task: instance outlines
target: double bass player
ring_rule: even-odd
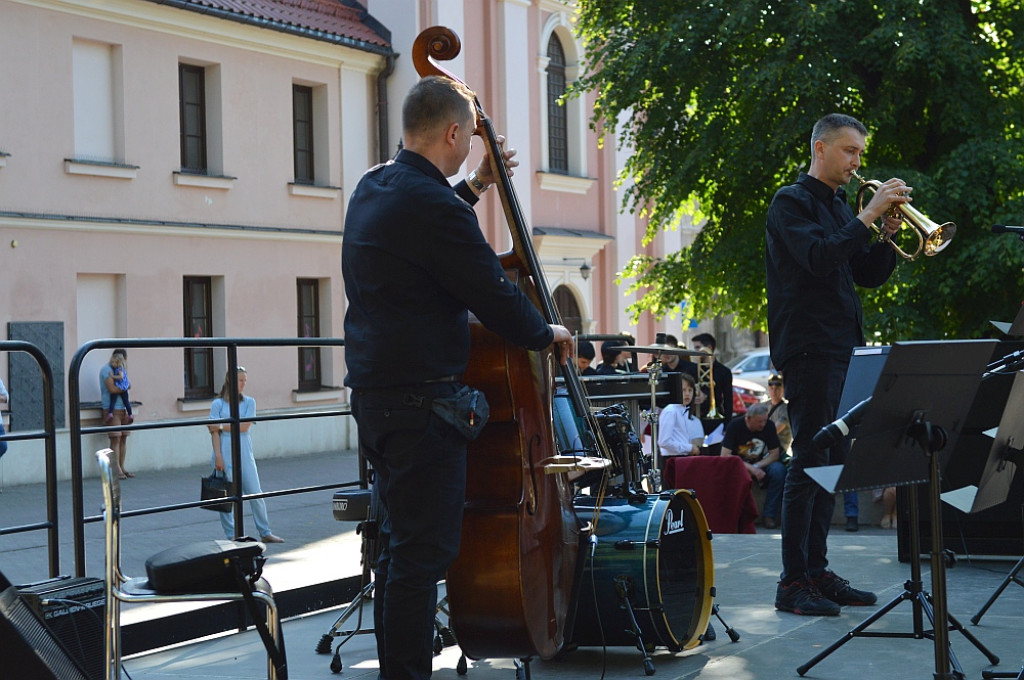
[[[399,680],[431,677],[433,624],[437,600],[436,585],[458,554],[465,492],[467,443],[457,430],[422,405],[423,401],[457,393],[470,358],[469,311],[489,329],[519,346],[538,351],[557,342],[561,359],[572,357],[572,336],[564,326],[547,323],[529,299],[506,276],[499,259],[482,234],[472,207],[495,178],[486,154],[474,172],[453,187],[445,179],[455,174],[467,159],[477,122],[473,93],[463,84],[440,76],[428,76],[413,86],[402,105],[404,147],[392,161],[372,168],[363,176],[351,198],[345,220],[342,266],[348,304],[345,319],[347,385],[352,391],[352,412],[358,425],[360,447],[377,472],[374,491],[385,513],[381,526],[382,551],[376,571],[375,626],[381,679]],[[423,345],[418,353],[406,353],[407,338],[414,333]],[[517,164],[510,149],[503,157],[509,171]]]

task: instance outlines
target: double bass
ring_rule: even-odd
[[[552,416],[555,372],[561,369],[577,413],[590,415],[575,368],[559,361],[551,348],[538,352],[518,348],[471,319],[471,356],[463,381],[484,392],[490,405],[490,419],[479,437],[468,445],[467,485],[460,552],[446,579],[452,626],[462,651],[470,658],[551,658],[562,648],[572,623],[572,609],[582,528],[572,505],[573,488],[565,469],[551,462],[557,459]],[[492,123],[476,98],[477,123],[487,145],[491,165],[511,233],[513,250],[499,256],[507,275],[522,288],[550,324],[560,322],[515,192],[503,165],[503,152]],[[454,59],[462,48],[458,36],[446,27],[425,29],[414,41],[413,58],[418,73],[459,79],[433,62]]]

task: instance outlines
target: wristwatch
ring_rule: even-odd
[[[484,185],[482,181],[478,177],[475,171],[474,171],[469,174],[466,181],[480,194],[481,194],[489,188],[489,185]]]

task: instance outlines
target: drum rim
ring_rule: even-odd
[[[669,623],[661,582],[661,550],[657,551],[655,566],[657,592],[663,606],[660,615],[663,626],[674,643],[675,651],[692,649],[701,643],[701,636],[709,624],[713,606],[714,588],[714,568],[712,538],[705,513],[694,492],[688,489],[662,491],[657,500],[667,500],[657,526],[659,541],[665,513],[675,498],[682,497],[696,520],[698,535],[697,540],[703,541],[706,549],[701,551],[702,559],[697,563],[698,577],[698,585],[706,585],[707,591],[702,594],[699,612],[695,619],[691,616],[692,627],[686,630],[687,638],[684,643],[678,639]],[[649,516],[648,536],[650,531],[650,520]],[[654,614],[649,614],[654,619]],[[651,517],[656,513],[652,512]]]

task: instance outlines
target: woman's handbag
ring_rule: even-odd
[[[210,500],[223,499],[234,494],[233,484],[227,478],[224,471],[220,470],[214,470],[210,476],[201,478],[201,500]],[[226,513],[231,511],[232,507],[230,502],[201,506],[204,509]]]

